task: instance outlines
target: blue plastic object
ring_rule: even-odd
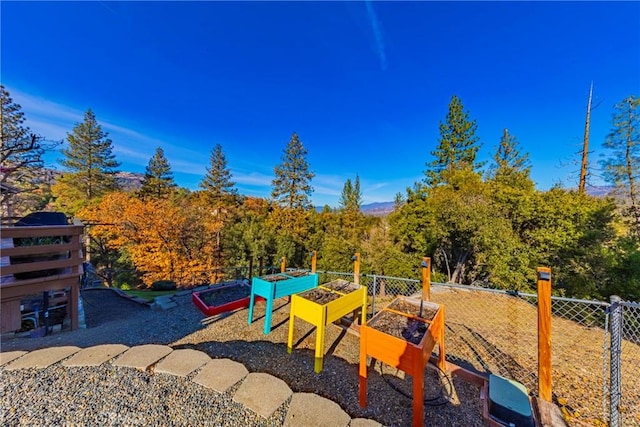
[[[526,387],[518,382],[495,375],[491,374],[489,378],[489,415],[495,420],[507,426],[522,427],[534,427],[534,421],[531,406]]]

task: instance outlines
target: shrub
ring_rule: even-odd
[[[161,280],[153,282],[151,289],[155,291],[174,290],[178,287],[177,286],[175,282],[170,280]]]
[[[115,286],[123,290],[130,290],[135,288],[137,283],[139,283],[139,280],[136,276],[134,271],[119,271],[114,280]],[[129,289],[124,289],[126,285]]]

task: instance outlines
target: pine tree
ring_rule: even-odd
[[[303,266],[308,254],[308,247],[309,221],[312,205],[309,197],[313,190],[309,183],[315,174],[309,170],[309,166],[306,160],[307,151],[299,140],[298,135],[294,132],[282,156],[282,163],[274,168],[275,177],[272,183],[272,189],[273,209],[270,214],[268,223],[275,232],[277,256],[284,256],[288,261],[289,265]]]
[[[171,193],[172,189],[176,187],[170,165],[165,156],[162,148],[158,147],[154,155],[150,160],[145,172],[143,182],[138,194],[142,199],[149,198],[162,198],[167,196]]]
[[[440,135],[439,144],[435,151],[430,152],[436,158],[427,164],[426,177],[425,182],[432,187],[442,183],[448,183],[453,173],[460,170],[467,170],[475,172],[482,167],[483,163],[476,163],[476,156],[479,149],[479,138],[475,134],[477,127],[476,120],[470,121],[468,115],[458,97],[454,95],[449,105],[449,109],[444,123],[440,122]]]
[[[15,103],[4,86],[0,85],[0,121],[1,135],[0,158],[0,183],[9,191],[2,191],[0,198],[0,209],[3,216],[19,215],[38,207],[37,204],[41,202],[41,193],[46,184],[42,178],[43,170],[43,163],[42,156],[46,151],[54,148],[58,144],[54,143],[45,144],[43,138],[37,136],[24,124],[25,118],[20,105]]]
[[[497,182],[510,186],[519,188],[528,187],[533,184],[530,179],[530,172],[531,166],[529,160],[529,154],[520,152],[518,143],[515,137],[509,133],[507,129],[504,129],[498,148],[494,156],[495,163],[492,167],[490,174],[491,178]]]
[[[85,114],[83,122],[77,123],[67,137],[68,148],[61,151],[64,157],[60,162],[67,170],[52,189],[57,197],[56,204],[68,213],[73,214],[81,207],[109,192],[118,188],[117,182],[115,178],[116,169],[120,164],[112,153],[113,148],[112,141],[108,138],[108,133],[104,131],[90,108]]]
[[[207,172],[200,184],[200,186],[204,191],[205,200],[214,208],[214,216],[221,224],[215,232],[214,258],[217,265],[221,265],[224,257],[223,238],[227,235],[223,231],[224,226],[227,222],[230,216],[229,208],[232,202],[237,201],[237,191],[234,187],[234,182],[231,181],[231,173],[227,166],[227,161],[220,144],[216,144],[210,155],[210,167],[206,168]]]
[[[234,187],[235,183],[231,179],[232,175],[227,166],[227,161],[220,144],[216,144],[210,155],[210,167],[206,168],[207,173],[199,185],[205,192],[209,200],[213,203],[219,204],[227,201],[237,195],[237,191]]]
[[[625,214],[630,219],[631,231],[636,238],[640,238],[640,190],[639,186],[640,172],[640,114],[639,110],[640,104],[640,98],[633,96],[629,96],[615,106],[615,111],[612,122],[613,128],[603,146],[611,152],[608,157],[601,162],[604,173],[604,178],[610,183],[616,186],[619,193],[624,196],[626,205]]]
[[[272,182],[272,197],[276,203],[283,207],[291,209],[307,209],[311,208],[310,196],[313,191],[310,182],[314,176],[313,172],[309,170],[309,165],[306,159],[307,151],[299,139],[297,134],[294,132],[284,152],[281,165],[275,167],[275,178]]]
[[[350,179],[349,180],[348,178],[343,187],[340,200],[340,207],[345,210],[349,209],[351,205],[351,201],[353,190],[353,186]]]
[[[341,194],[340,203],[341,208],[346,211],[353,212],[359,212],[362,202],[362,196],[360,188],[360,182],[359,177],[357,174],[353,185],[349,178],[345,183]]]
[[[362,197],[359,177],[357,174],[353,185],[350,179],[346,181],[341,194],[340,205],[341,208],[339,213],[340,223],[339,229],[335,230],[336,237],[345,244],[344,247],[353,251],[358,251],[362,237],[365,231],[364,219],[364,215],[361,211]]]
[[[359,175],[357,173],[356,175],[351,200],[351,205],[352,209],[358,212],[359,212],[362,204],[362,195],[361,191]]]

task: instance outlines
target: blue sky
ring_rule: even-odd
[[[112,140],[122,170],[142,173],[158,145],[163,148],[179,185],[197,190],[214,144],[221,143],[240,193],[268,197],[273,173],[294,130],[309,151],[308,162],[315,173],[313,203],[336,206],[345,180],[360,175],[364,203],[393,200],[394,195],[420,179],[439,137],[438,123],[444,119],[452,94],[460,97],[471,118],[477,120],[481,141],[480,160],[490,160],[506,127],[532,159],[532,178],[542,190],[560,182],[569,187],[576,185],[589,85],[593,80],[596,109],[592,112],[591,161],[596,163],[610,126],[613,105],[631,94],[640,95],[640,2],[67,2],[1,2],[1,80],[22,108],[32,130],[52,140],[62,139],[91,107]],[[54,156],[46,157],[50,165],[56,166]]]

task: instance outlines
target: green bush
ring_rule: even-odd
[[[152,283],[152,290],[156,291],[175,290],[177,287],[176,283],[170,280],[159,280],[161,281],[156,281]]]

